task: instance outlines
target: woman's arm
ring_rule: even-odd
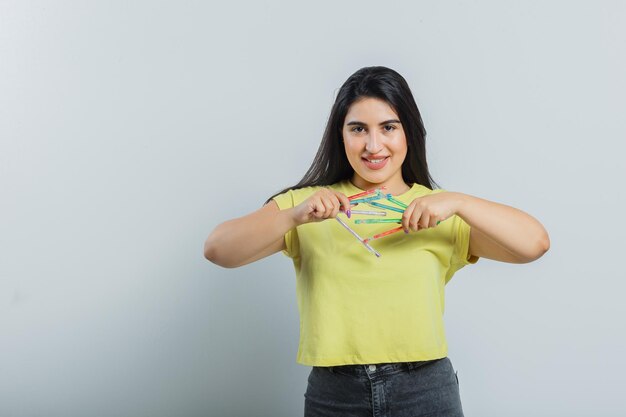
[[[466,194],[460,193],[454,193],[458,202],[456,213],[471,226],[470,239],[470,253],[475,256],[515,263],[526,263],[534,261],[543,255],[550,248],[550,240],[547,232],[540,222],[533,217],[519,209]]]
[[[285,248],[284,235],[292,228],[297,226],[293,216],[293,209],[280,210],[274,200],[254,212],[245,216],[227,221],[217,226],[204,243],[204,255],[206,259],[222,267],[233,268],[244,265],[275,253]]]
[[[254,212],[242,217],[227,221],[217,226],[207,239],[204,246],[204,254],[205,258],[218,265],[229,268],[239,267],[275,253],[286,248],[284,235],[293,228],[306,223],[323,221],[330,218],[336,217],[341,207],[349,209],[351,205],[348,197],[341,193],[328,188],[323,188],[317,191],[303,202],[294,207],[281,210],[273,199],[266,205]]]
[[[458,215],[471,226],[470,236],[469,253],[476,256],[511,263],[527,263],[535,260],[543,255],[550,247],[549,235],[540,222],[526,213],[515,208],[462,193],[445,191],[431,194],[414,199],[408,206],[402,217],[402,227],[407,231],[417,231],[434,227],[440,222],[454,215]]]

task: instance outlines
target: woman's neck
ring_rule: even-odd
[[[395,196],[400,195],[405,193],[412,188],[403,181],[390,183],[391,182],[375,183],[370,183],[363,180],[359,178],[357,179],[353,178],[349,181],[356,187],[364,191],[367,190],[377,188],[384,186],[386,187],[386,192],[391,194]]]

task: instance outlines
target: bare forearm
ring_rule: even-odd
[[[249,215],[227,221],[217,226],[207,239],[204,248],[205,257],[215,263],[225,267],[234,267],[251,258],[272,244],[282,240],[285,233],[297,225],[291,215],[292,209],[277,211],[259,211]]]
[[[496,243],[521,259],[535,259],[548,250],[550,243],[548,233],[540,222],[528,214],[516,208],[458,192],[459,200],[457,214],[471,226],[478,229]]]

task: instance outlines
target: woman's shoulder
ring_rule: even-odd
[[[410,190],[406,194],[410,197],[415,198],[427,195],[434,194],[447,191],[440,188],[432,189],[424,185],[417,183],[413,183]]]
[[[317,185],[307,186],[296,188],[292,188],[287,190],[282,194],[289,194],[300,197],[304,196],[308,196],[323,188],[329,188],[338,191],[349,191],[349,184],[344,180],[328,185]]]
[[[273,197],[281,209],[289,207],[293,207],[299,204],[305,200],[310,196],[323,187],[321,186],[308,186],[304,187],[296,188],[291,188]]]

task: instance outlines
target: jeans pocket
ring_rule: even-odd
[[[319,371],[316,367],[312,367],[311,371],[310,371],[308,376],[308,380],[307,380],[309,384],[311,383],[312,379],[316,377],[318,375],[316,375]]]
[[[336,374],[350,377],[355,378],[357,375],[355,371],[354,370],[350,371],[348,368],[344,368],[341,366],[336,366],[331,368],[330,368],[332,373]]]

